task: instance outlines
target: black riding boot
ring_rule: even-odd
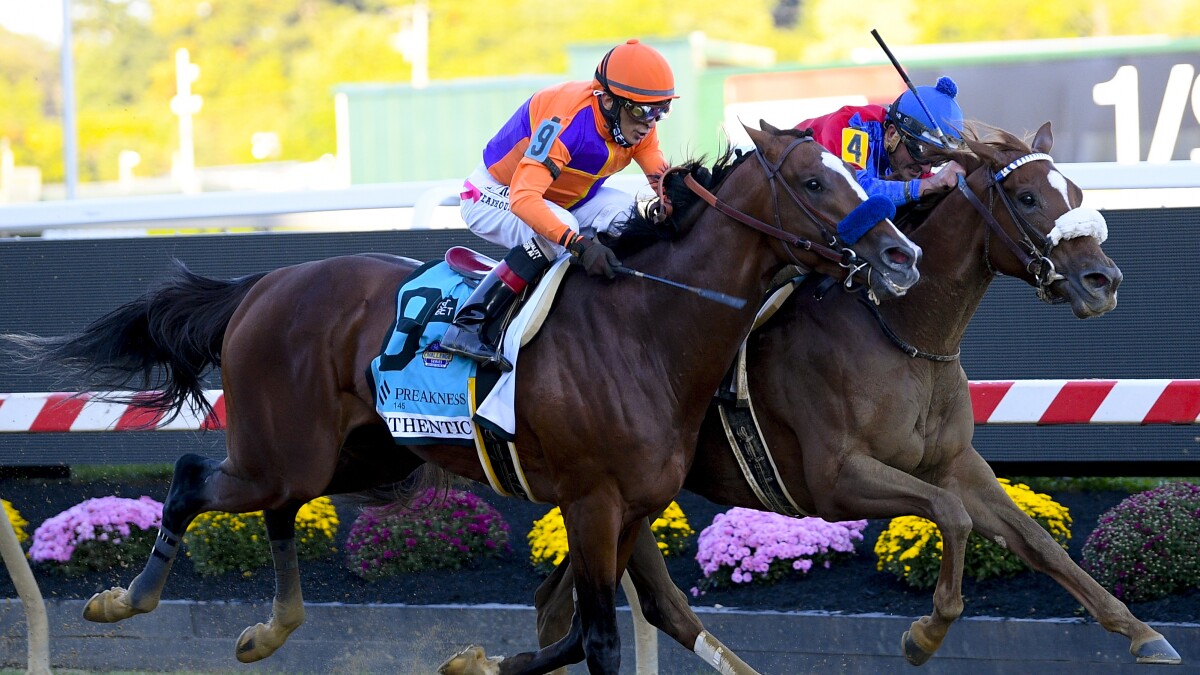
[[[456,314],[441,341],[442,350],[462,355],[482,363],[492,363],[504,373],[512,369],[511,363],[497,351],[497,346],[489,342],[486,336],[487,328],[493,320],[502,315],[519,293],[544,270],[549,267],[549,261],[533,241],[512,250],[479,284]]]

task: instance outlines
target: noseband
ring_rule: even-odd
[[[868,266],[850,247],[843,247],[838,251],[839,242],[836,237],[828,228],[832,227],[836,230],[837,222],[819,210],[808,200],[796,192],[784,179],[778,181],[792,200],[809,219],[818,227],[826,244],[817,243],[790,233],[782,228],[776,180],[783,164],[791,152],[803,142],[813,142],[812,137],[800,137],[792,141],[775,164],[768,163],[761,151],[756,150],[755,154],[765,173],[766,178],[771,189],[774,225],[769,224],[737,209],[715,196],[682,167],[674,167],[665,172],[658,184],[659,216],[670,216],[670,204],[665,195],[666,176],[673,172],[684,172],[684,184],[710,206],[725,215],[786,244],[784,251],[793,264],[805,266],[792,252],[791,247],[807,250],[852,271],[847,280],[848,285],[856,272]]]
[[[1002,188],[1001,183],[1017,168],[1034,161],[1054,161],[1050,155],[1043,153],[1030,153],[1015,160],[992,175],[988,183],[989,205],[985,206],[968,186],[964,177],[958,175],[957,188],[967,200],[980,214],[992,233],[1008,247],[1023,267],[1033,278],[1038,298],[1049,303],[1065,301],[1052,295],[1049,290],[1050,284],[1065,278],[1056,272],[1054,265],[1049,256],[1055,244],[1017,212],[1012,200]],[[1020,239],[1015,239],[1001,226],[991,212],[997,193],[1020,233]],[[990,236],[985,241],[984,259],[989,271],[996,272],[991,263],[988,244]]]

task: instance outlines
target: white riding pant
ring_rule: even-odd
[[[551,259],[564,252],[563,247],[539,235],[521,219],[511,212],[509,202],[509,187],[498,183],[481,164],[467,179],[460,207],[461,215],[471,231],[485,240],[506,248],[514,248],[534,238]],[[627,221],[628,215],[636,200],[636,195],[614,188],[602,187],[585,204],[569,210],[551,202],[545,201],[555,216],[574,231],[591,239],[603,231],[618,236]],[[479,195],[474,197],[473,186]]]

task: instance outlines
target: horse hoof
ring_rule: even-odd
[[[247,627],[238,638],[235,653],[238,661],[244,663],[252,663],[270,656],[277,650],[280,645],[270,645],[266,639],[258,639],[267,626],[263,622],[253,626]]]
[[[924,664],[932,657],[933,653],[926,651],[920,647],[912,637],[911,631],[905,631],[902,637],[902,650],[907,661],[914,666],[919,666]]]
[[[1181,664],[1182,659],[1166,639],[1160,636],[1131,649],[1138,664],[1159,664],[1176,665]]]
[[[83,619],[98,623],[114,623],[136,615],[149,612],[153,607],[149,609],[139,609],[132,606],[128,603],[126,589],[116,587],[97,593],[91,597],[85,605],[83,612]]]
[[[464,649],[448,659],[439,666],[438,673],[442,675],[499,675],[499,665],[504,657],[486,657],[484,649],[476,644]]]

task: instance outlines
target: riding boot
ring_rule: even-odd
[[[504,373],[512,369],[511,363],[497,351],[497,346],[488,339],[488,327],[497,317],[502,316],[516,296],[528,286],[542,272],[549,267],[549,261],[535,241],[514,248],[479,284],[456,314],[441,341],[441,348],[445,351],[462,355],[482,363],[491,363]]]

